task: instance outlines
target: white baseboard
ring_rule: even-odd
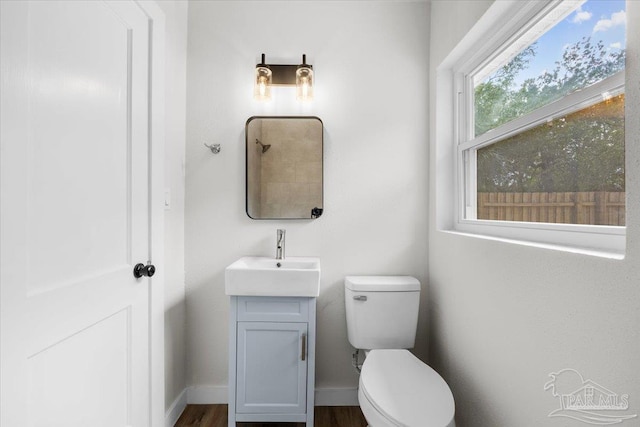
[[[178,396],[167,410],[165,414],[165,427],[173,427],[186,407],[187,403],[187,389],[184,389]]]
[[[191,386],[184,389],[166,412],[166,418],[165,427],[173,427],[176,422],[185,408],[187,404],[228,404],[228,388],[225,386]],[[357,388],[323,388],[315,390],[315,406],[358,406]]]

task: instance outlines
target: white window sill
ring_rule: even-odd
[[[440,232],[481,239],[545,249],[618,260],[624,259],[626,242],[625,227],[598,227],[596,231],[584,232],[584,226],[554,224],[554,229],[549,229],[548,224],[532,223],[518,223],[503,221],[462,221],[457,224],[455,229],[441,229]]]

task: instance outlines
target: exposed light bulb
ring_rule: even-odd
[[[266,80],[268,80],[264,77],[260,77],[259,79],[258,88],[260,97],[264,97],[266,94]]]
[[[272,73],[271,69],[266,66],[257,66],[255,73],[255,82],[254,95],[255,99],[260,100],[269,100],[271,97]]]
[[[313,97],[313,70],[309,67],[299,67],[296,72],[296,83],[297,89],[296,94],[296,98],[301,101],[310,101]]]

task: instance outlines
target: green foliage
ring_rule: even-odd
[[[536,192],[581,191],[624,191],[624,97],[623,95],[526,131],[477,151],[478,191]],[[484,82],[477,86],[475,92],[475,132],[479,135],[563,97],[570,93],[595,83],[625,68],[625,51],[608,52],[601,41],[594,43],[587,37],[565,49],[561,62],[557,62],[554,69],[516,85],[517,74],[528,67],[536,52],[534,44],[526,49]]]
[[[519,72],[527,68],[530,60],[535,54],[535,43],[520,53],[507,64],[501,68],[485,82],[478,85],[475,89],[474,97],[475,107],[475,132],[476,136],[505,123],[527,112],[523,107],[528,102],[522,98],[527,90],[524,83],[519,90],[514,90],[514,81]]]

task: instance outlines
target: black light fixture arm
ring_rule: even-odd
[[[266,67],[268,67],[267,63],[266,65],[265,55],[263,52],[261,55],[261,63],[259,64],[257,64],[257,66]]]
[[[258,67],[264,67],[269,68],[272,72],[272,84],[275,86],[296,86],[296,72],[298,68],[304,67],[313,69],[313,66],[306,63],[306,54],[302,54],[302,64],[268,64],[267,65],[264,52],[261,56],[261,63],[255,65]]]

